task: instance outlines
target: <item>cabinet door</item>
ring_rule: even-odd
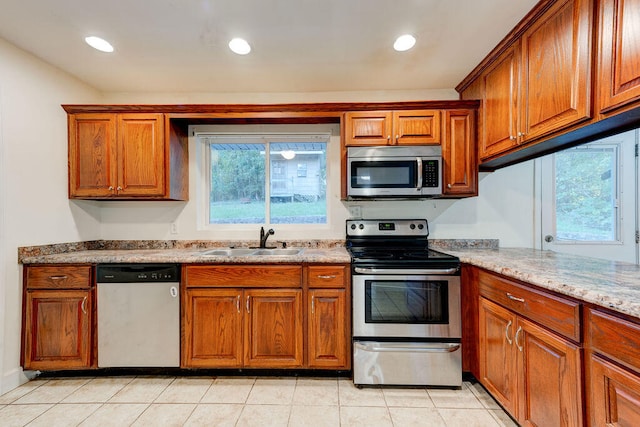
[[[69,198],[83,197],[87,198],[112,196],[117,185],[116,162],[117,151],[116,146],[116,119],[114,114],[70,114],[68,118],[69,146],[69,161],[68,165],[69,181]]]
[[[346,291],[341,289],[315,289],[309,291],[309,307],[308,334],[309,368],[324,368],[328,367],[339,368],[347,368],[347,353],[346,322],[345,318],[346,310]]]
[[[482,135],[479,153],[480,159],[485,159],[510,149],[517,145],[517,116],[519,63],[518,48],[520,44],[516,43],[505,51],[483,75],[483,84],[485,89],[483,101],[482,116]]]
[[[443,168],[443,194],[455,196],[472,196],[477,195],[477,157],[475,133],[475,112],[470,110],[452,110],[445,112],[445,126],[442,150],[444,167]]]
[[[601,2],[600,19],[600,67],[599,74],[600,96],[600,111],[604,113],[634,101],[640,101],[640,47],[640,0],[605,0]]]
[[[480,298],[479,309],[479,343],[480,381],[500,404],[511,414],[516,415],[517,403],[516,347],[513,343],[516,328],[516,316],[507,310],[483,298]]]
[[[519,382],[522,396],[519,400],[519,412],[517,419],[524,426],[583,426],[581,360],[579,348],[567,341],[524,319],[519,319],[517,333],[514,340],[519,352],[518,362]]]
[[[520,92],[522,96],[520,126],[518,137],[524,142],[586,119],[591,116],[590,99],[591,41],[592,37],[591,31],[593,18],[592,7],[593,2],[589,0],[563,0],[556,3],[524,33],[521,40],[522,86]]]
[[[243,336],[242,309],[241,305],[242,291],[231,289],[189,289],[185,292],[182,345],[183,367],[241,367],[243,362],[242,351]]]
[[[365,112],[353,112],[345,113],[345,146],[365,146],[386,145],[391,142],[392,126],[392,121],[393,117],[391,111],[369,111]]]
[[[118,118],[118,183],[117,192],[118,196],[155,196],[162,197],[165,193],[165,163],[164,122],[162,114],[120,114]]]
[[[91,290],[34,290],[26,292],[25,310],[24,351],[24,368],[35,370],[39,369],[48,370],[86,368],[91,366],[91,335],[90,331],[92,307]]]
[[[393,130],[391,144],[400,145],[414,145],[437,144],[441,143],[440,129],[441,125],[440,110],[408,110],[406,111],[395,111],[393,114]]]
[[[302,304],[302,289],[281,289],[265,290],[253,289],[245,291],[245,360],[245,366],[270,368],[281,367],[303,367],[303,327]]]
[[[588,361],[588,377],[590,381],[588,392],[591,400],[590,411],[591,418],[590,425],[594,427],[609,426],[631,427],[640,425],[640,377],[636,374],[616,366],[595,355],[591,355]]]

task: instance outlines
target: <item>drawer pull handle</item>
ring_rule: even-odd
[[[505,333],[505,337],[507,341],[509,344],[510,346],[513,342],[513,340],[509,338],[509,330],[512,324],[512,322],[510,319],[507,325],[506,324]]]
[[[334,279],[338,276],[334,275],[318,275],[317,277],[321,279]]]
[[[241,313],[240,306],[240,295],[237,295],[236,300],[236,304],[237,312],[240,313]]]
[[[246,309],[247,313],[250,313],[250,298],[248,295],[246,298]]]
[[[516,346],[521,353],[523,351],[523,347],[519,344],[519,338],[520,334],[523,330],[522,331],[522,327],[519,327],[517,331],[514,339]]]
[[[314,314],[315,312],[315,295],[313,295],[311,301],[311,313]]]
[[[56,276],[49,276],[49,279],[54,280],[62,280],[67,279],[68,276],[66,275],[60,275]]]
[[[523,298],[517,297],[509,293],[506,293],[506,296],[511,300],[520,302],[524,303],[525,301],[525,299]]]
[[[86,295],[83,299],[81,306],[81,309],[84,314],[87,314],[86,308],[86,304],[87,298]]]

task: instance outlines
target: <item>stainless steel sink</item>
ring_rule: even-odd
[[[291,248],[283,249],[276,248],[272,249],[259,249],[255,251],[252,255],[256,255],[260,256],[271,255],[281,256],[286,255],[288,256],[297,255],[301,253],[303,249],[299,248]]]
[[[201,253],[201,255],[206,256],[244,256],[251,255],[256,250],[249,248],[225,248],[221,249],[217,249],[207,250]]]
[[[279,248],[264,249],[250,248],[221,248],[219,249],[211,249],[201,252],[201,256],[291,256],[300,254],[303,250],[302,248],[285,248],[287,249]]]

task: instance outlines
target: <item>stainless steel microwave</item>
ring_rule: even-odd
[[[348,147],[347,156],[348,189],[347,194],[350,199],[369,198],[417,198],[436,197],[442,195],[442,154],[440,146],[385,146],[381,147]]]

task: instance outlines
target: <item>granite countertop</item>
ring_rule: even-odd
[[[633,264],[539,250],[522,248],[502,248],[498,249],[439,249],[460,258],[461,262],[476,266],[547,289],[625,314],[640,318],[640,266]]]
[[[430,247],[459,257],[461,262],[476,266],[553,291],[625,314],[640,318],[640,266],[633,264],[524,248],[498,248],[498,240],[430,240]],[[24,264],[119,263],[208,263],[214,264],[237,263],[267,264],[290,263],[349,263],[351,259],[342,241],[292,241],[288,247],[304,248],[300,254],[283,256],[206,256],[202,254],[205,250],[226,247],[246,247],[246,242],[176,241],[90,241],[86,242],[19,248],[19,262]]]
[[[106,248],[71,250],[56,253],[38,252],[19,255],[20,262],[24,264],[61,264],[84,263],[90,264],[105,263],[205,263],[217,264],[234,263],[269,264],[294,263],[349,263],[351,259],[347,251],[343,246],[327,247],[301,247],[302,251],[296,255],[251,255],[245,256],[203,255],[208,250],[222,247],[218,246],[205,248],[200,247],[190,248],[183,248],[177,247],[140,249],[142,248]]]

